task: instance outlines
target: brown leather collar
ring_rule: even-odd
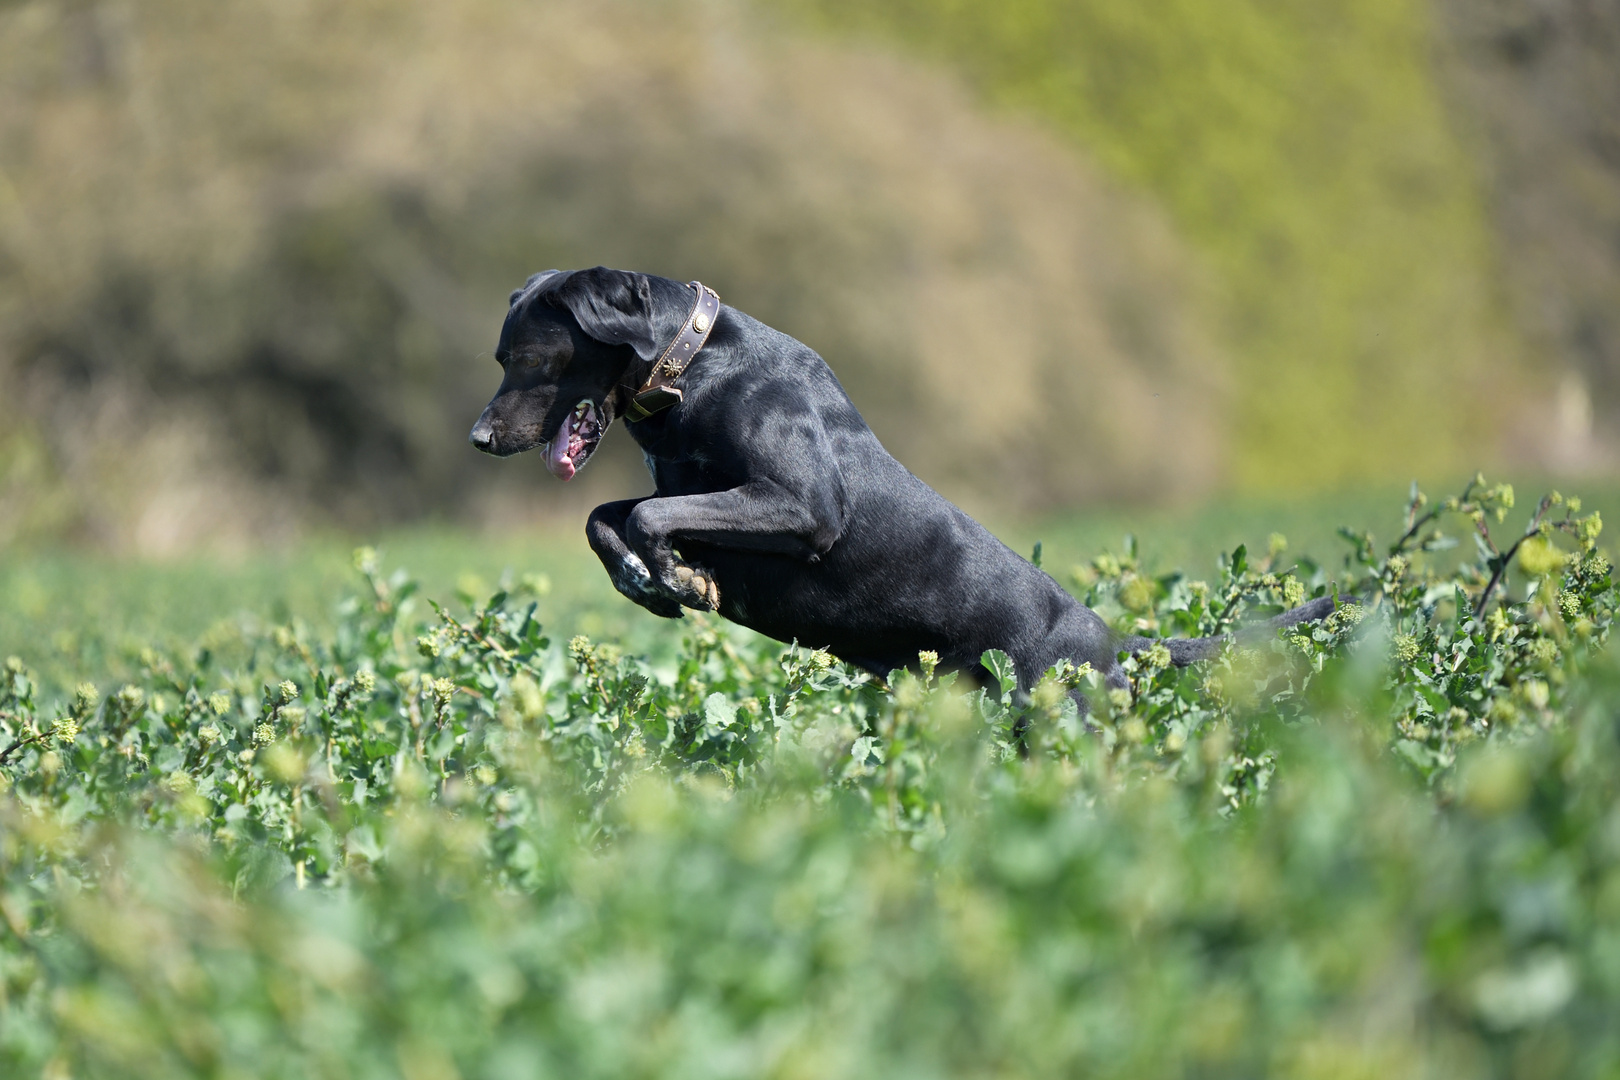
[[[683,392],[673,385],[697,353],[705,344],[719,314],[720,298],[714,290],[695,280],[687,284],[697,292],[696,304],[680,331],[653,367],[646,382],[633,398],[626,412],[627,422],[640,421],[681,401]]]

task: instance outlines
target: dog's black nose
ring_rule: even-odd
[[[469,440],[474,447],[486,453],[493,452],[495,445],[495,433],[492,425],[485,421],[481,420],[474,427],[469,436]]]

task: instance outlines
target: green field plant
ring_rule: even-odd
[[[44,701],[21,661],[7,661],[0,693],[0,1056],[6,1076],[163,1077],[1094,1076],[1611,1076],[1620,1065],[1620,748],[1613,719],[1620,669],[1604,651],[1617,603],[1597,515],[1556,493],[1542,499],[1524,531],[1500,534],[1514,491],[1482,480],[1433,505],[1413,486],[1402,533],[1385,541],[1351,530],[1343,567],[1288,560],[1286,539],[1224,556],[1211,582],[1146,572],[1133,542],[1074,571],[1075,589],[1120,631],[1155,636],[1240,634],[1218,660],[1178,670],[1159,646],[1127,659],[1124,688],[1064,664],[1021,695],[1001,654],[985,654],[985,686],[928,655],[881,680],[814,650],[741,636],[708,616],[689,614],[667,649],[646,658],[583,636],[554,641],[522,587],[454,608],[433,603],[365,548],[329,632],[294,621],[139,657],[139,678]],[[1241,629],[1310,595],[1346,601],[1327,621],[1276,632]]]

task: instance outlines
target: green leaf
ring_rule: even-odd
[[[736,722],[737,705],[725,695],[717,692],[709,695],[704,702],[705,723],[716,728],[727,728]]]
[[[981,662],[997,681],[1003,698],[1010,696],[1017,686],[1017,678],[1014,664],[1003,651],[992,649],[984,652],[981,657]]]

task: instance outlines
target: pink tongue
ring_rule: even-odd
[[[565,482],[571,479],[576,469],[569,455],[569,448],[571,441],[568,430],[569,425],[565,422],[563,428],[553,440],[546,452],[546,467],[550,473]]]

